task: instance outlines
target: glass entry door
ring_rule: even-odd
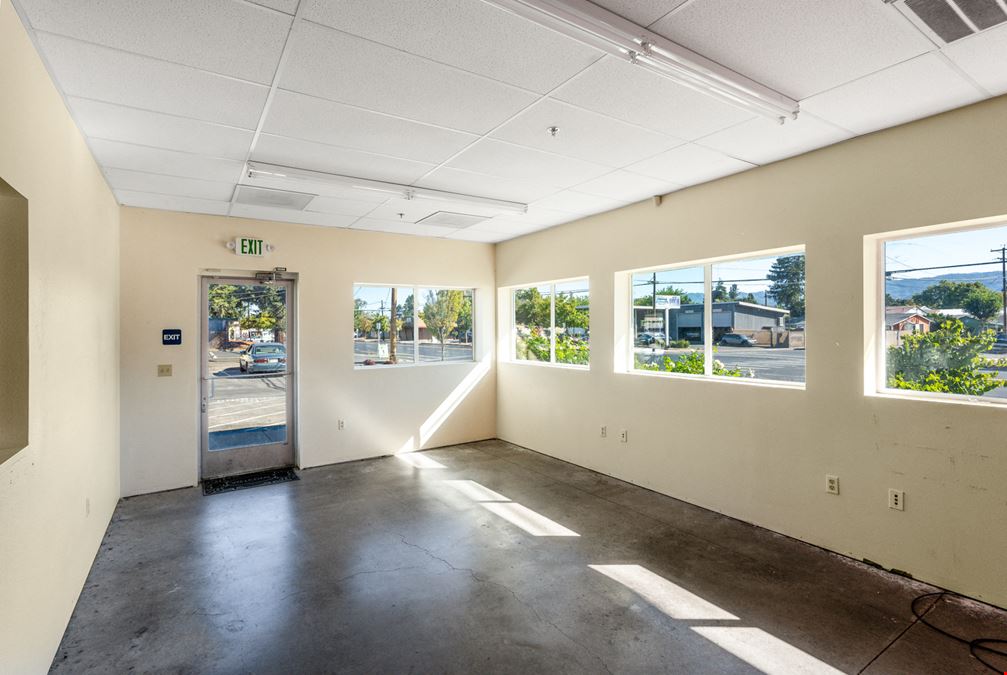
[[[294,431],[293,381],[295,374],[293,283],[289,281],[259,281],[248,279],[204,277],[202,285],[203,328],[203,349],[200,404],[202,424],[201,477],[205,479],[294,465]]]

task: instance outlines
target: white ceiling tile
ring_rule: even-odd
[[[232,0],[174,0],[169,2],[126,0],[89,0],[85,2],[67,2],[63,0],[28,0],[22,4],[33,27],[37,29],[238,78],[266,84],[271,83],[291,22],[291,17],[245,3]]]
[[[614,167],[620,167],[682,144],[682,140],[632,125],[558,101],[546,99],[526,110],[494,132],[492,137],[554,153],[578,158]],[[560,128],[554,137],[547,129],[554,126]]]
[[[195,153],[218,157],[242,160],[247,156],[253,133],[248,130],[225,126],[86,99],[69,97],[69,104],[84,133],[89,137],[112,140]]]
[[[353,229],[422,236],[443,237],[449,234],[458,232],[458,228],[443,227],[368,218],[362,218],[353,225]]]
[[[894,8],[880,1],[850,0],[830,0],[826,2],[809,2],[805,0],[774,0],[770,2],[739,2],[735,0],[701,0],[690,4],[651,27],[654,31],[725,66],[793,98],[801,99],[929,51],[934,46]]]
[[[278,91],[270,108],[263,130],[268,133],[397,157],[428,162],[441,162],[477,139],[477,136],[398,118],[292,92]]]
[[[226,215],[229,204],[225,201],[216,201],[184,197],[123,190],[115,190],[114,194],[121,205],[127,206],[193,213],[216,215]]]
[[[268,92],[267,87],[197,70],[192,68],[156,60],[49,34],[39,34],[37,40],[64,92],[69,96],[77,96],[250,129],[256,126]]]
[[[343,228],[349,227],[357,220],[356,216],[349,215],[302,211],[272,207],[257,206],[237,203],[231,206],[230,215],[234,217],[250,218],[280,222]]]
[[[538,201],[533,206],[579,215],[593,214],[611,210],[625,206],[628,202],[578,192],[570,190],[565,190]]]
[[[483,197],[527,203],[556,192],[561,188],[541,183],[534,183],[522,180],[511,180],[475,172],[441,167],[422,179],[416,182],[417,186]]]
[[[587,71],[556,91],[552,96],[563,101],[682,139],[691,140],[751,118],[751,114],[690,89],[622,60],[610,56],[590,67]]]
[[[765,164],[851,138],[853,134],[816,118],[804,111],[797,120],[789,120],[783,125],[763,117],[758,117],[700,139],[697,143],[754,164]]]
[[[1007,23],[996,28],[973,35],[951,44],[944,48],[945,55],[984,88],[994,95],[1007,93],[1007,55]]]
[[[626,171],[619,170],[584,183],[578,185],[574,188],[577,192],[591,194],[627,202],[632,202],[654,196],[667,194],[681,188],[681,185]]]
[[[592,0],[593,4],[601,6],[641,26],[648,26],[667,14],[688,0]]]
[[[451,239],[474,242],[485,243],[496,243],[511,238],[506,234],[496,232],[480,231],[475,231],[470,228],[466,228],[447,235],[446,239]]]
[[[611,168],[569,157],[565,157],[486,138],[478,142],[447,163],[448,167],[494,175],[515,180],[538,182],[555,185],[559,188],[569,187],[609,172]]]
[[[527,213],[518,215],[514,214],[502,215],[473,225],[467,229],[516,233],[523,233],[537,230],[546,227],[578,219],[579,215],[547,209],[537,205],[530,205]]]
[[[549,91],[599,58],[599,51],[484,2],[469,0],[412,0],[406,4],[399,0],[305,0],[304,18],[392,47],[540,93]]]
[[[802,105],[808,111],[831,122],[861,134],[919,119],[986,98],[975,87],[960,76],[938,54],[928,54],[807,99]]]
[[[237,161],[204,157],[197,155],[97,139],[92,139],[89,143],[97,161],[103,166],[193,179],[223,182],[234,184],[240,177],[244,163]]]
[[[262,6],[293,15],[296,11],[299,1],[300,0],[249,0],[249,1]]]
[[[315,212],[346,215],[360,217],[369,213],[379,206],[380,202],[371,201],[342,197],[318,196],[309,203],[305,210]]]
[[[532,93],[315,24],[301,21],[295,28],[291,37],[293,42],[280,83],[283,88],[424,122],[475,133],[485,133],[531,103],[536,97]]]
[[[112,168],[105,168],[105,175],[113,189],[117,191],[127,191],[179,196],[226,202],[230,200],[234,189],[234,184],[177,177]]]
[[[435,165],[316,143],[264,134],[260,138],[250,158],[263,162],[323,172],[397,183],[410,183],[431,170]]]
[[[500,210],[488,205],[482,205],[473,203],[436,200],[418,197],[410,200],[395,198],[390,199],[366,215],[370,218],[395,222],[418,222],[438,212],[444,212],[477,216],[488,218],[500,213]]]
[[[626,168],[631,171],[686,186],[700,183],[745,170],[753,167],[753,165],[727,156],[716,151],[693,144],[689,144],[671,150]]]

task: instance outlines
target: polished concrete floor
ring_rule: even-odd
[[[909,602],[934,588],[885,573],[793,540],[500,441],[485,441],[396,458],[382,458],[302,471],[300,481],[204,497],[197,488],[126,499],[119,505],[51,669],[63,673],[659,673],[988,673],[961,645],[914,621]],[[972,637],[1007,637],[1007,614],[970,601],[947,597],[922,604],[929,621]]]

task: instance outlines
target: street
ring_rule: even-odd
[[[378,340],[356,338],[354,342],[354,362],[358,364],[367,359],[378,361]],[[471,361],[473,357],[473,345],[469,343],[459,343],[449,342],[444,345],[444,361]],[[437,362],[442,360],[442,345],[438,343],[419,342],[420,362]],[[397,348],[398,359],[399,363],[412,363],[414,354],[412,341],[399,341]]]
[[[209,361],[210,378],[208,396],[208,426],[211,450],[221,450],[246,445],[248,438],[235,432],[242,429],[281,428],[286,425],[286,398],[287,376],[283,374],[242,374],[238,366],[238,352],[214,351],[215,359]],[[266,443],[281,440],[276,434],[267,434]]]
[[[717,346],[713,357],[723,363],[725,367],[754,371],[754,378],[779,381],[800,382],[805,381],[805,353],[804,349]],[[694,350],[688,349],[653,350],[648,347],[637,347],[633,350],[639,358],[650,363],[660,363],[666,355],[676,360],[679,356]]]

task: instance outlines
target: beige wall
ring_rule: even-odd
[[[590,373],[505,363],[498,366],[498,435],[503,438],[857,558],[869,558],[929,581],[1006,607],[1007,500],[1002,486],[1007,475],[1007,408],[864,396],[865,312],[864,290],[865,234],[1007,214],[1007,96],[972,107],[858,139],[671,195],[657,208],[650,201],[501,244],[497,249],[497,282],[499,287],[590,274],[593,360]],[[806,391],[614,373],[614,285],[618,271],[795,245],[806,245],[809,348]],[[889,486],[906,490],[905,512],[886,508]],[[837,497],[823,491],[826,472],[840,475],[843,494]],[[615,429],[629,429],[629,444],[619,444]],[[506,318],[500,317],[500,336],[507,339]],[[608,439],[598,437],[601,424],[609,426]]]
[[[9,2],[0,0],[0,177],[29,200],[29,435],[27,448],[0,464],[0,673],[46,672],[119,496],[118,381],[118,282],[119,210]]]
[[[198,481],[199,416],[198,410],[199,326],[199,278],[208,270],[260,270],[281,266],[298,275],[298,439],[300,466],[307,467],[393,453],[411,445],[430,447],[495,436],[495,374],[492,344],[495,322],[494,291],[494,251],[491,245],[151,210],[122,208],[122,356],[122,492],[129,495],[192,485]],[[480,363],[390,368],[353,369],[353,288],[354,282],[447,285],[476,288],[475,324]],[[239,257],[225,245],[238,234],[264,238],[277,249],[262,259]],[[182,328],[183,345],[162,348],[159,334],[162,328]],[[173,364],[173,378],[156,378],[156,364]],[[336,428],[340,417],[347,422],[344,431]]]

